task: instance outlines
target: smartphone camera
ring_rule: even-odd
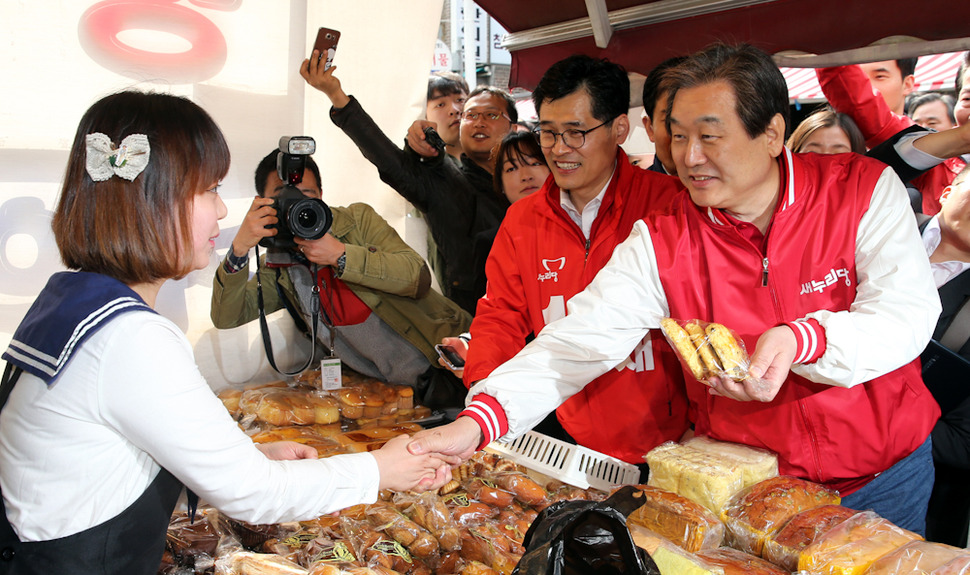
[[[277,169],[279,177],[284,183],[284,188],[274,199],[272,206],[276,211],[278,222],[266,227],[277,229],[277,235],[261,239],[259,245],[272,249],[297,250],[297,245],[294,240],[296,237],[309,240],[322,238],[331,227],[333,218],[331,210],[322,200],[305,196],[296,186],[301,183],[306,166],[306,158],[315,152],[315,142],[312,137],[303,136],[293,137],[285,137],[280,138],[277,160]]]
[[[429,126],[423,129],[427,143],[439,151],[439,153],[444,151],[446,144],[433,127]]]
[[[448,367],[454,370],[462,370],[465,364],[464,359],[460,356],[455,348],[449,345],[436,344],[435,349],[439,355]]]

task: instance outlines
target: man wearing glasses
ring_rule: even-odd
[[[380,178],[425,215],[437,253],[430,259],[443,294],[473,315],[477,301],[484,292],[484,261],[493,236],[509,204],[505,197],[493,191],[491,153],[518,118],[514,101],[506,91],[492,87],[476,87],[465,102],[459,129],[459,138],[463,152],[460,162],[451,161],[444,149],[438,149],[429,144],[423,131],[426,127],[437,127],[433,121],[418,121],[409,129],[408,144],[402,150],[385,135],[356,99],[346,94],[334,74],[336,67],[326,69],[314,57],[303,62],[301,73],[307,83],[325,93],[333,105],[330,112],[332,121],[351,138],[368,160],[378,168]]]
[[[484,378],[516,353],[547,324],[566,315],[566,301],[583,289],[610,257],[615,246],[628,236],[634,222],[655,207],[662,207],[678,188],[676,179],[632,167],[619,146],[629,134],[629,79],[620,65],[576,55],[551,66],[532,94],[540,121],[535,133],[552,174],[539,191],[513,204],[502,223],[485,267],[489,286],[474,318],[464,376],[466,386]],[[687,404],[681,368],[665,340],[656,329],[648,334],[626,360],[594,381],[560,407],[537,428],[541,432],[603,452],[635,464],[643,464],[642,455],[665,440],[679,440],[687,428]],[[528,382],[522,382],[523,392],[528,394]]]

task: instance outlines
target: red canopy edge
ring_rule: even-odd
[[[513,51],[510,86],[532,90],[549,65],[572,54],[585,54],[609,59],[622,65],[629,71],[644,74],[668,57],[691,53],[717,41],[733,43],[748,42],[772,54],[784,51],[795,51],[822,54],[862,47],[892,36],[911,36],[930,41],[964,37],[968,31],[966,22],[970,20],[970,3],[954,3],[949,0],[923,0],[917,8],[910,0],[882,0],[877,2],[856,0],[778,0],[773,2],[616,31],[606,49],[597,49],[592,36]],[[522,14],[520,22],[530,22],[529,12],[555,10],[555,0],[535,0],[515,5]],[[511,33],[527,29],[517,26],[515,14],[503,13],[502,23]],[[479,5],[486,10],[504,0],[479,0]]]

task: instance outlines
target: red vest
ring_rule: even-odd
[[[867,209],[873,188],[885,165],[851,154],[832,156],[806,154],[795,158],[791,167],[781,160],[786,182],[763,250],[746,239],[718,211],[698,208],[684,191],[671,213],[649,219],[661,280],[673,318],[720,322],[739,333],[750,353],[765,330],[817,310],[846,311],[856,298],[856,238],[860,219]],[[705,386],[688,377],[688,394],[698,410],[697,433],[767,449],[779,454],[779,472],[805,478],[850,494],[923,444],[940,414],[937,405],[921,380],[919,359],[872,381],[846,388],[822,384],[791,374],[771,403],[741,402],[709,395]],[[764,280],[764,259],[768,261],[767,284]],[[794,177],[789,179],[786,169],[794,169]]]

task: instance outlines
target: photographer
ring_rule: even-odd
[[[459,380],[438,365],[434,345],[447,335],[467,330],[472,318],[451,301],[431,289],[431,276],[425,261],[400,238],[394,229],[367,204],[356,203],[346,207],[332,207],[333,221],[329,232],[314,241],[296,237],[294,249],[274,249],[261,259],[259,271],[266,315],[285,307],[298,314],[309,325],[313,287],[319,287],[320,309],[318,340],[329,349],[333,333],[333,349],[342,362],[357,372],[392,383],[415,386],[420,401],[430,407],[460,406],[465,391]],[[263,239],[279,234],[273,226],[279,222],[273,200],[285,188],[276,168],[279,152],[273,151],[260,162],[255,175],[256,197],[214,278],[211,317],[215,327],[222,329],[240,326],[259,317],[256,277],[249,279],[249,251]],[[309,156],[298,188],[306,197],[321,199],[319,169]]]

